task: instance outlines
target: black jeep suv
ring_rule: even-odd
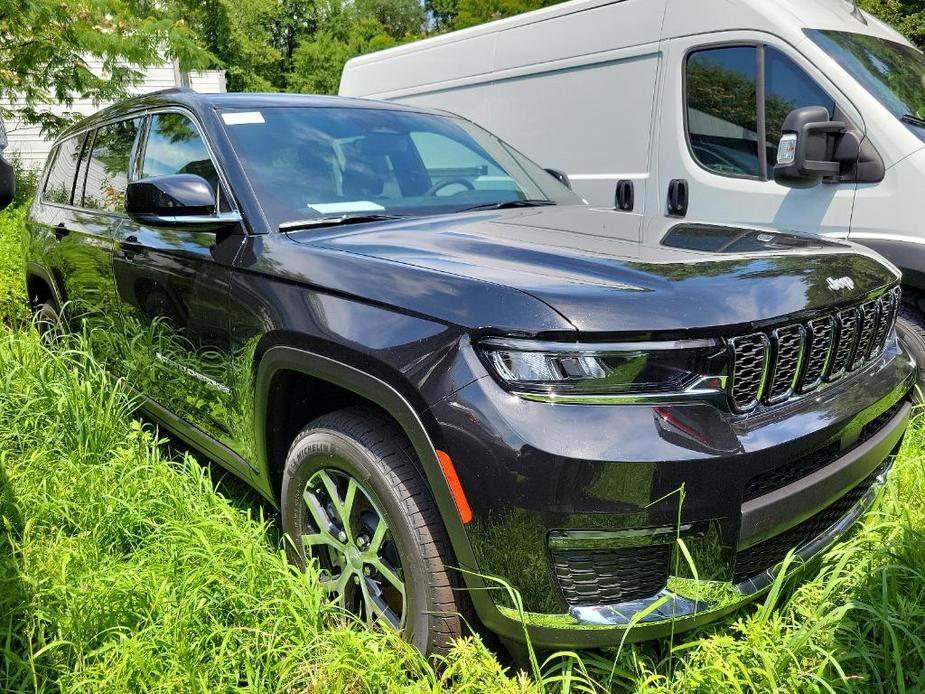
[[[362,618],[401,630],[423,652],[439,652],[462,630],[471,607],[481,623],[508,640],[524,640],[522,616],[534,643],[542,647],[602,645],[676,631],[722,614],[765,590],[792,548],[799,564],[833,542],[869,505],[904,435],[914,366],[895,338],[898,272],[868,249],[818,238],[680,223],[657,245],[640,244],[631,216],[587,207],[560,181],[478,126],[449,114],[360,100],[286,95],[201,95],[177,89],[130,100],[82,121],[57,140],[24,230],[28,293],[43,321],[82,327],[109,369],[137,390],[148,413],[181,438],[240,476],[280,507],[292,560],[302,567],[313,556],[330,593]],[[523,613],[497,578],[521,592]]]

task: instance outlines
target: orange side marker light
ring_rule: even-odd
[[[473,515],[465,494],[458,477],[454,466],[448,454],[440,450],[436,450],[437,457],[449,486],[457,508],[460,518],[464,524],[468,524],[472,520]]]

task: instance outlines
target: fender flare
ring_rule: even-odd
[[[37,277],[43,280],[50,288],[54,299],[60,308],[64,303],[63,296],[51,272],[42,265],[33,261],[26,261],[25,276],[27,286],[30,277]],[[28,301],[32,301],[32,297],[27,297]]]
[[[266,414],[272,381],[275,374],[283,369],[296,371],[347,389],[385,410],[395,419],[413,446],[449,537],[452,548],[461,573],[479,612],[483,606],[478,604],[486,597],[486,591],[476,589],[485,587],[481,577],[472,574],[478,571],[477,564],[466,530],[459,515],[448,484],[437,457],[435,447],[420,417],[405,397],[390,384],[364,371],[322,355],[295,347],[277,345],[269,348],[264,352],[258,364],[255,379],[254,423],[258,455],[257,467],[259,475],[266,481],[270,480],[266,423]]]

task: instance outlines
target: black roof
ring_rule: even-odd
[[[408,106],[389,102],[338,96],[280,93],[254,93],[240,92],[209,94],[198,93],[187,87],[176,87],[127,98],[92,115],[67,128],[60,136],[65,137],[76,131],[80,131],[98,122],[107,120],[133,111],[173,105],[186,107],[202,116],[210,109],[252,109],[278,107],[340,107],[369,108],[437,113],[439,110]]]

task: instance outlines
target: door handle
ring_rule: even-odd
[[[686,179],[674,179],[669,182],[667,204],[667,212],[669,216],[682,217],[686,216],[689,199],[689,187]]]
[[[54,234],[57,240],[60,240],[70,234],[70,231],[67,227],[63,221],[54,227]]]
[[[634,184],[632,180],[626,179],[621,179],[616,183],[615,200],[615,208],[624,211],[632,211],[634,208]]]
[[[144,246],[139,242],[137,237],[133,235],[130,235],[120,242],[120,247],[123,257],[130,260],[144,251]]]

